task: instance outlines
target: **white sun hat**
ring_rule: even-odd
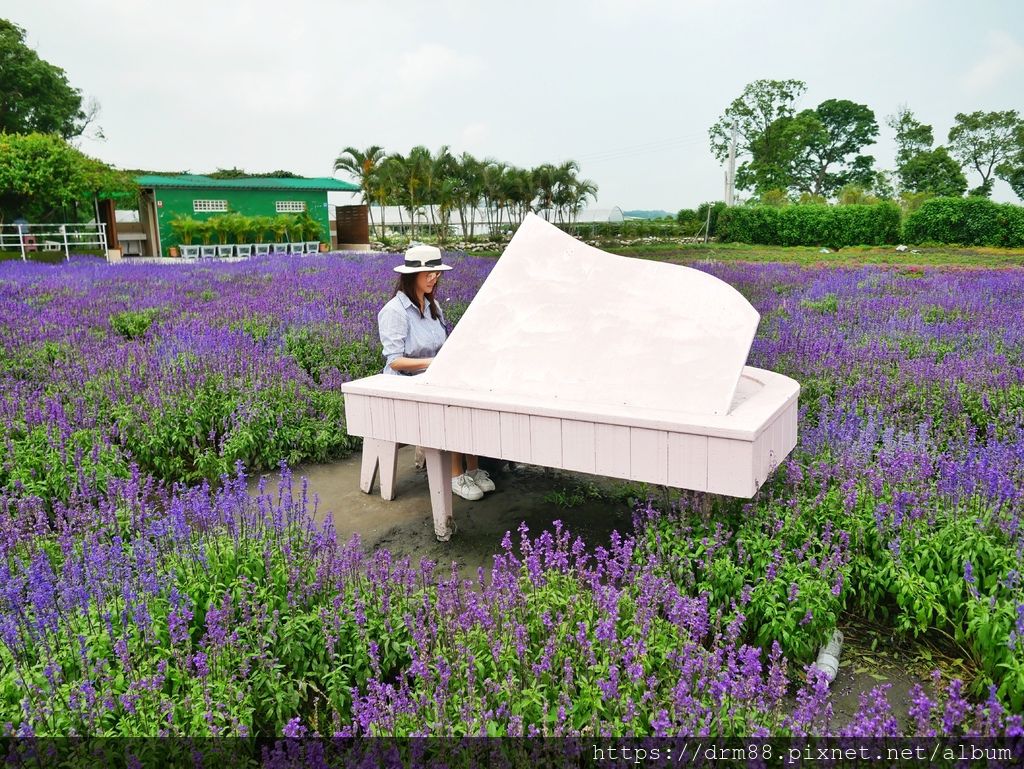
[[[453,268],[449,265],[443,264],[441,250],[435,246],[425,245],[418,245],[410,248],[406,251],[404,264],[395,267],[394,271],[401,273],[411,273],[429,271],[445,271]]]

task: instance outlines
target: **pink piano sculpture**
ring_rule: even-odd
[[[436,537],[447,542],[453,531],[449,452],[455,451],[550,467],[749,499],[796,444],[799,384],[789,377],[745,365],[760,315],[731,285],[696,269],[609,254],[587,245],[531,214],[526,218],[430,367],[419,377],[375,375],[343,384],[348,433],[364,437],[360,489],[369,494],[379,467],[382,498],[393,499],[399,444],[424,447]]]

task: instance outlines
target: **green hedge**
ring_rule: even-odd
[[[1007,203],[999,204],[982,197],[955,198],[954,197],[928,199],[920,208],[908,215],[904,227],[904,239],[910,243],[934,242],[969,246],[1024,247],[1024,207]]]
[[[809,204],[778,207],[767,206],[733,207],[722,210],[718,220],[717,235],[720,241],[785,246],[826,246],[834,248],[853,245],[877,245],[898,243],[901,233],[901,217],[899,207],[890,201],[871,205],[842,205],[838,206]]]

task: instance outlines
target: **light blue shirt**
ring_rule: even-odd
[[[446,339],[446,331],[443,324],[444,316],[439,302],[437,306],[441,320],[433,320],[428,303],[425,299],[425,311],[422,318],[417,306],[402,292],[398,292],[378,313],[378,324],[380,337],[386,362],[383,373],[397,375],[404,373],[391,369],[391,363],[399,357],[418,358],[434,357]]]

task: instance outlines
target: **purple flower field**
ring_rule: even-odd
[[[741,289],[763,316],[749,363],[793,376],[802,385],[799,447],[752,501],[686,496],[669,509],[637,508],[633,530],[606,542],[582,542],[556,522],[545,532],[512,531],[495,549],[494,570],[465,585],[447,564],[411,563],[316,529],[306,494],[293,495],[289,464],[340,458],[359,446],[345,434],[340,383],[381,370],[375,314],[391,292],[396,255],[330,255],[295,260],[258,258],[234,264],[112,267],[83,258],[64,265],[0,264],[0,735],[233,736],[252,746],[281,737],[472,735],[840,736],[917,735],[1004,737],[1024,734],[1024,530],[1024,271],[807,268],[786,264],[719,263],[699,266]],[[972,655],[974,679],[914,689],[911,712],[894,713],[882,687],[865,695],[852,722],[833,724],[828,684],[809,664],[844,611],[867,615],[908,636],[943,633]],[[450,254],[454,266],[440,289],[450,321],[456,322],[494,262]],[[246,492],[246,474],[281,467],[281,485],[252,499]],[[281,750],[262,755],[266,766],[287,763]]]

